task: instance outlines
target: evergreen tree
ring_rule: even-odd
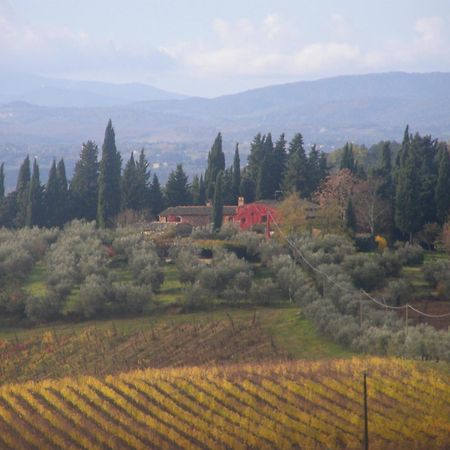
[[[291,192],[295,191],[299,193],[301,197],[306,197],[310,189],[308,181],[308,165],[305,150],[303,144],[303,136],[298,132],[293,138],[289,145],[289,154],[283,182],[283,190],[287,192]]]
[[[402,157],[402,162],[398,172],[398,179],[396,187],[395,204],[395,221],[396,225],[401,232],[409,236],[412,241],[412,235],[420,229],[421,222],[418,198],[419,198],[419,179],[416,168],[414,155],[409,150],[405,149],[405,153]]]
[[[256,197],[258,200],[263,199],[271,199],[273,196],[275,191],[273,186],[272,169],[272,160],[269,155],[265,155],[265,156],[261,165],[259,171],[256,188]]]
[[[356,173],[357,166],[354,158],[353,149],[353,145],[347,142],[344,147],[342,152],[342,156],[340,164],[340,169],[347,169],[351,171],[352,173]]]
[[[168,202],[168,206],[178,206],[189,205],[191,201],[189,189],[188,178],[184,172],[182,164],[178,164],[175,170],[170,173],[166,186],[166,194]]]
[[[304,197],[309,198],[319,187],[323,179],[327,176],[328,172],[326,158],[325,154],[323,152],[319,152],[316,145],[313,145],[308,155],[306,163],[307,169],[306,185],[304,191]]]
[[[261,164],[264,159],[264,148],[265,136],[263,137],[259,132],[254,138],[251,144],[250,148],[250,152],[248,156],[247,167],[247,174],[248,178],[252,180],[256,190],[256,186]]]
[[[240,163],[240,158],[238,144],[237,142],[236,145],[233,162],[232,179],[233,204],[236,204],[238,198],[240,194],[241,174]]]
[[[119,212],[121,198],[120,194],[121,170],[121,158],[120,154],[117,150],[115,142],[115,135],[111,120],[109,120],[105,132],[105,136],[102,148],[102,159],[100,163],[99,185],[98,189],[97,222],[100,227],[104,227],[110,224],[115,215]]]
[[[200,176],[199,189],[199,205],[204,205],[206,202],[206,187],[204,182],[203,175]]]
[[[30,161],[29,155],[27,155],[20,167],[17,181],[16,190],[17,196],[16,194],[17,207],[13,208],[18,212],[14,221],[16,227],[23,227],[26,222],[27,209],[28,205],[29,193],[29,187],[31,178]]]
[[[225,169],[225,156],[222,149],[222,137],[220,132],[219,132],[214,142],[208,155],[208,163],[207,168],[205,174],[206,194],[208,199],[211,199],[214,193],[214,184],[216,179],[219,172]]]
[[[150,193],[149,191],[150,187],[150,180],[151,174],[149,168],[149,164],[145,156],[144,150],[142,147],[140,154],[139,159],[136,163],[136,195],[135,206],[137,210],[143,210],[149,207],[150,197],[149,199]]]
[[[213,209],[212,213],[213,231],[218,232],[222,226],[223,218],[223,206],[224,206],[222,185],[223,183],[223,172],[219,172],[217,176],[215,184],[215,188],[213,202]]]
[[[98,162],[98,146],[92,141],[88,141],[83,143],[80,157],[75,166],[74,172],[69,191],[71,203],[71,218],[83,218],[89,221],[95,220],[97,212],[99,163]]]
[[[59,190],[59,186],[57,178],[57,173],[56,162],[54,159],[49,172],[47,184],[45,185],[44,196],[45,225],[49,227],[54,227],[58,225],[58,208]]]
[[[223,201],[225,205],[232,205],[237,203],[233,194],[233,168],[231,167],[222,172],[222,195]]]
[[[40,181],[39,167],[36,159],[34,159],[33,170],[30,183],[28,200],[25,225],[29,227],[41,225],[42,211],[42,187]]]
[[[389,142],[383,142],[382,154],[380,167],[373,172],[375,176],[380,179],[380,183],[377,194],[386,204],[385,222],[387,234],[392,238],[394,232],[395,220],[395,188],[393,176],[392,161],[392,154],[390,144]]]
[[[193,178],[190,188],[190,191],[193,205],[197,205],[196,206],[200,205],[199,201],[200,189],[200,180],[197,174]]]
[[[5,181],[4,168],[4,164],[3,162],[0,166],[0,202],[4,199],[5,195]]]
[[[436,187],[435,191],[436,205],[438,223],[442,225],[446,222],[450,211],[450,160],[447,147],[445,143],[439,143],[438,162],[438,171]]]
[[[275,144],[273,151],[272,166],[273,179],[273,183],[275,191],[281,190],[285,171],[286,169],[287,159],[286,142],[284,133],[282,133],[279,138]]]
[[[151,210],[155,216],[159,214],[164,208],[164,200],[160,185],[159,180],[156,174],[154,173],[152,182],[150,186],[150,191],[149,191]]]
[[[57,225],[61,227],[68,219],[68,204],[69,200],[68,185],[66,173],[65,164],[63,158],[61,158],[56,167],[57,180],[58,186],[58,204]]]
[[[357,225],[355,212],[351,198],[348,201],[345,213],[345,217],[346,227],[349,231],[353,232],[356,231],[356,227]]]
[[[121,209],[124,210],[130,209],[137,210],[139,201],[138,198],[138,180],[137,175],[136,164],[134,158],[133,151],[128,161],[125,166],[122,177],[121,182]]]
[[[250,203],[254,201],[256,196],[256,187],[255,183],[251,177],[250,171],[246,168],[244,168],[242,175],[240,188],[240,192],[246,203]]]

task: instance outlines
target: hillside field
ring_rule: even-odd
[[[369,358],[312,362],[293,362],[239,365],[225,367],[201,367],[136,371],[102,378],[88,376],[4,386],[0,388],[0,444],[1,448],[110,449],[171,449],[175,448],[192,449],[290,449],[294,448],[321,449],[338,448],[361,449],[363,430],[362,386],[363,370],[368,373],[368,408],[370,449],[447,449],[450,444],[450,388],[441,375],[416,363],[392,359]]]

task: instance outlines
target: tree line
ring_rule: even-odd
[[[215,206],[215,225],[220,228],[221,220],[221,207],[225,204],[236,204],[239,196],[243,196],[247,202],[262,199],[273,199],[283,191],[295,190],[307,196],[314,191],[327,173],[325,154],[313,146],[307,155],[304,147],[302,135],[298,132],[288,145],[283,133],[274,144],[270,132],[266,135],[257,134],[252,142],[247,166],[242,171],[238,143],[235,149],[232,165],[227,169],[222,144],[222,136],[219,132],[208,154],[208,164],[204,174],[194,176],[190,183],[181,163],[169,175],[166,185],[162,187],[156,174],[152,175],[143,148],[136,159],[133,152],[122,170],[122,157],[116,146],[114,129],[110,120],[106,128],[100,158],[98,146],[92,140],[84,143],[70,183],[67,178],[64,160],[53,161],[46,184],[42,184],[37,160],[31,161],[27,155],[20,167],[15,191],[6,195],[4,184],[4,165],[0,165],[0,226],[19,228],[25,226],[60,227],[70,220],[77,219],[96,220],[100,227],[110,226],[121,212],[132,211],[155,217],[167,206],[204,205],[210,200]]]

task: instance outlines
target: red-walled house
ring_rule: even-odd
[[[272,200],[263,200],[247,204],[244,204],[241,198],[234,218],[234,222],[239,225],[241,230],[253,230],[255,227],[260,228],[264,225],[269,231],[270,225],[277,216],[276,209],[280,202]]]

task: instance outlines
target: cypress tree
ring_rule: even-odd
[[[207,198],[211,199],[214,193],[214,184],[216,179],[219,172],[225,169],[225,156],[222,149],[222,137],[220,132],[219,132],[214,142],[208,155],[208,163],[205,175],[206,190]]]
[[[242,175],[240,189],[241,196],[243,196],[246,203],[254,202],[256,195],[256,187],[255,183],[252,178],[248,167],[244,169]]]
[[[125,166],[122,177],[121,182],[121,209],[124,210],[128,209],[137,210],[138,196],[138,190],[136,168],[134,157],[132,152],[130,157],[128,161]]]
[[[290,142],[289,147],[289,154],[283,182],[283,191],[290,192],[297,191],[302,197],[306,196],[309,190],[308,185],[308,167],[306,155],[303,143],[303,138],[301,134],[297,133]]]
[[[286,167],[287,161],[286,140],[283,132],[275,144],[273,152],[273,162],[272,160],[273,167],[272,171],[274,180],[273,181],[275,191],[282,190],[282,184]]]
[[[223,183],[223,172],[219,172],[217,176],[215,184],[215,188],[213,202],[212,220],[213,224],[213,231],[218,232],[222,226],[223,218],[223,208],[224,204],[223,197],[223,189],[222,191]]]
[[[100,163],[100,167],[97,210],[97,222],[100,227],[104,227],[110,224],[115,215],[120,211],[120,204],[121,158],[120,154],[117,150],[115,142],[115,133],[110,119],[105,131],[105,136],[102,148],[102,159]]]
[[[70,186],[69,191],[71,203],[71,218],[83,218],[89,221],[95,220],[97,212],[99,164],[98,161],[98,146],[92,141],[88,141],[83,143],[80,157],[75,166],[73,177]]]
[[[29,192],[29,187],[31,178],[30,161],[29,155],[27,155],[21,165],[19,170],[16,188],[16,192],[17,208],[15,208],[17,212],[16,217],[14,221],[16,226],[20,228],[24,226],[26,222],[27,208],[28,204]]]
[[[261,164],[264,159],[264,148],[265,136],[263,137],[259,132],[254,138],[251,143],[250,150],[247,161],[247,175],[253,182],[256,189],[256,186]]]
[[[156,174],[154,174],[152,182],[149,189],[150,203],[152,212],[155,216],[159,214],[164,208],[164,200],[160,185],[159,180]]]
[[[5,195],[5,181],[4,168],[4,164],[3,162],[0,166],[0,201],[2,201],[4,199]]]
[[[197,174],[193,178],[190,188],[191,196],[193,205],[197,205],[196,206],[200,205],[199,201],[200,181],[200,180]]]
[[[229,205],[235,204],[236,202],[235,198],[233,194],[233,168],[231,167],[223,171],[222,182],[222,196],[224,204]]]
[[[26,215],[26,219],[25,223],[27,227],[37,226],[41,226],[42,202],[42,187],[40,181],[39,167],[36,159],[34,159],[32,176],[30,183],[28,201]]]
[[[170,173],[168,180],[166,184],[166,194],[168,202],[168,206],[178,206],[189,205],[191,201],[189,189],[188,178],[184,172],[182,164],[178,164],[175,170]]]
[[[435,195],[436,206],[438,223],[441,225],[445,223],[448,217],[450,208],[450,160],[447,147],[445,143],[439,143],[438,162],[438,171]]]
[[[240,161],[239,149],[239,145],[237,142],[236,145],[233,162],[232,179],[232,187],[233,199],[233,203],[236,203],[240,193],[241,176]]]
[[[54,227],[58,225],[58,206],[59,190],[59,186],[57,178],[57,173],[56,162],[54,159],[49,172],[48,179],[44,192],[45,214],[45,225],[49,227]]]
[[[306,183],[304,190],[304,197],[309,198],[319,187],[323,179],[327,176],[328,172],[325,153],[319,151],[316,145],[312,145],[311,149],[308,155],[306,163],[307,170]]]
[[[256,189],[256,197],[258,200],[263,199],[271,199],[274,193],[272,181],[272,160],[269,155],[265,155],[265,156],[259,170]]]
[[[356,226],[357,224],[355,212],[351,198],[349,198],[345,213],[345,217],[346,227],[349,231],[353,232],[356,231]]]
[[[68,199],[69,201],[68,186],[65,165],[63,158],[61,158],[57,165],[56,170],[58,186],[58,213],[57,226],[63,226],[68,219]]]
[[[356,173],[357,166],[354,158],[353,149],[353,145],[347,142],[344,147],[343,149],[342,156],[340,164],[340,169],[347,169],[351,171],[352,173]]]
[[[200,176],[199,187],[199,205],[204,205],[206,202],[206,187],[204,181],[203,175]]]
[[[140,154],[139,159],[136,163],[136,195],[135,206],[137,210],[142,210],[148,208],[150,200],[149,198],[150,180],[151,174],[149,168],[149,164],[145,156],[144,150],[142,147]]]

